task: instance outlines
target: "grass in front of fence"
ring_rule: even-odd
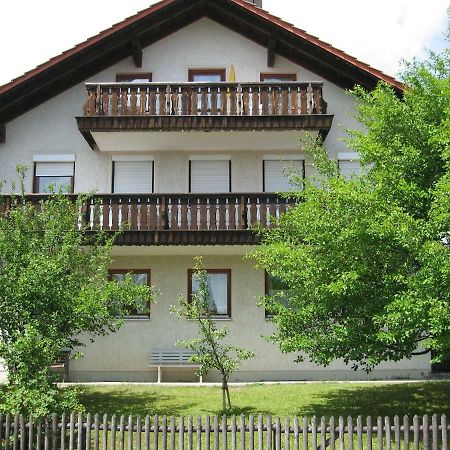
[[[257,384],[231,387],[231,398],[234,407],[229,414],[288,416],[328,417],[333,416],[392,416],[435,414],[445,414],[450,417],[450,380],[437,382],[403,383],[324,383],[281,385],[261,385]],[[203,416],[221,414],[221,391],[219,387],[204,386],[200,387],[146,386],[125,385],[105,387],[86,387],[82,389],[81,400],[87,411],[94,413],[145,415]]]

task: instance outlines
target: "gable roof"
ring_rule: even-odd
[[[258,43],[264,46],[275,46],[276,53],[289,59],[318,74],[344,88],[351,88],[356,84],[372,90],[381,79],[392,85],[399,94],[404,90],[404,85],[397,80],[345,53],[245,0],[162,0],[157,3],[118,23],[44,63],[6,84],[0,87],[0,123],[5,123],[115,63],[131,55],[137,45],[143,48],[203,17],[208,17]]]

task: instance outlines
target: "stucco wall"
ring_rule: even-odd
[[[144,49],[142,69],[136,69],[130,57],[90,78],[88,82],[114,82],[116,73],[141,71],[153,73],[153,81],[187,81],[188,68],[230,68],[234,63],[237,81],[259,81],[260,72],[275,72],[296,73],[299,81],[324,81],[324,97],[328,104],[328,113],[336,115],[326,143],[332,157],[346,148],[344,143],[337,140],[345,134],[339,124],[352,128],[357,126],[350,116],[353,111],[353,100],[342,89],[313,73],[277,55],[274,68],[267,68],[267,49],[208,19],[204,18]],[[81,115],[86,92],[83,82],[7,124],[7,142],[0,145],[0,179],[5,179],[7,188],[15,178],[14,165],[19,163],[31,166],[33,154],[71,153],[76,155],[75,174],[75,192],[97,191],[106,193],[111,191],[112,166],[111,154],[92,151],[77,129],[75,116]],[[160,192],[182,192],[187,190],[187,155],[183,152],[155,152],[155,189]],[[244,151],[234,151],[232,165],[233,191],[259,191],[262,187],[262,155]],[[263,153],[286,153],[283,148],[274,148]],[[32,188],[32,175],[30,170],[26,187],[29,192]],[[180,132],[181,143],[184,138]],[[200,140],[204,133],[199,133]]]
[[[152,280],[162,291],[157,304],[152,307],[152,316],[150,320],[128,321],[118,333],[98,339],[86,349],[84,359],[71,362],[71,376],[73,380],[137,380],[150,381],[156,379],[156,370],[149,367],[148,356],[152,348],[170,348],[176,340],[194,334],[194,325],[170,316],[167,307],[187,292],[187,269],[193,266],[193,255],[199,252],[208,253],[204,261],[209,268],[230,268],[232,272],[232,319],[222,322],[230,328],[230,339],[255,351],[258,357],[244,364],[235,380],[367,378],[365,374],[352,372],[339,361],[324,370],[306,362],[300,365],[293,363],[293,355],[283,355],[271,344],[261,337],[272,333],[272,324],[265,319],[263,310],[257,307],[255,297],[264,293],[264,273],[255,270],[249,260],[242,261],[242,257],[220,247],[190,249],[191,255],[175,253],[172,247],[158,248],[159,255],[151,255],[152,248],[140,248],[138,256],[134,254],[135,249],[123,247],[114,264],[115,268],[148,268],[152,270]],[[328,105],[328,113],[334,114],[334,122],[326,141],[330,157],[336,157],[338,152],[346,150],[345,143],[338,140],[346,135],[342,128],[357,128],[353,118],[354,100],[339,87],[302,67],[278,56],[272,69],[266,67],[268,50],[206,18],[200,20],[144,49],[142,69],[136,69],[130,57],[90,78],[88,82],[113,82],[117,72],[153,72],[153,82],[186,82],[189,68],[230,68],[234,63],[237,81],[259,81],[260,72],[273,72],[296,73],[298,81],[324,81],[323,93]],[[7,179],[7,188],[15,178],[14,165],[18,163],[32,166],[33,154],[75,154],[75,192],[97,191],[106,193],[111,191],[112,177],[112,154],[92,151],[78,130],[75,117],[81,114],[86,95],[84,82],[72,88],[7,124],[7,139],[5,144],[0,144],[0,179]],[[214,147],[214,153],[230,155],[232,163],[232,191],[237,192],[257,192],[262,190],[262,161],[265,154],[290,154],[283,145],[259,151],[234,150],[224,143],[224,148]],[[191,155],[209,153],[207,148],[202,151],[155,151],[155,192],[186,192],[188,188],[188,162]],[[427,356],[396,364],[383,364],[369,377],[425,377],[429,369]],[[31,170],[25,184],[27,191],[32,191],[32,175]],[[180,379],[180,374],[171,372],[165,376]],[[184,136],[180,133],[179,138],[182,144]],[[307,165],[306,175],[312,173]],[[201,137],[204,133],[199,133],[199,150]]]
[[[162,291],[155,304],[151,308],[151,318],[147,320],[127,320],[119,332],[98,339],[84,351],[84,358],[71,362],[71,380],[131,380],[156,381],[156,368],[149,367],[149,355],[152,350],[173,350],[175,341],[196,335],[196,324],[169,314],[169,305],[177,303],[179,296],[187,296],[187,270],[194,266],[194,257],[186,252],[201,253],[202,248],[180,250],[179,255],[163,256],[156,255],[142,256],[116,256],[113,268],[132,268],[151,269],[151,282]],[[231,319],[218,321],[219,325],[228,326],[230,341],[255,352],[256,357],[244,363],[234,380],[252,380],[353,379],[405,377],[418,378],[427,376],[429,369],[429,356],[419,357],[399,363],[383,363],[369,376],[362,372],[354,372],[339,360],[324,369],[309,362],[294,363],[295,354],[283,354],[264,338],[273,332],[275,326],[265,319],[264,309],[257,305],[257,297],[264,294],[264,273],[254,269],[253,262],[240,255],[219,256],[211,254],[211,247],[204,258],[205,268],[231,269]],[[182,372],[166,369],[164,379],[183,379],[183,375],[194,380],[193,371],[186,370]],[[217,379],[212,373],[206,379],[211,381]]]

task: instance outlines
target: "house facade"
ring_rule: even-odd
[[[271,227],[290,204],[275,193],[291,189],[284,170],[292,168],[307,178],[314,173],[298,142],[308,133],[323,136],[330,158],[338,159],[342,173],[348,174],[357,169],[357,158],[340,139],[345,135],[344,129],[359,126],[353,119],[354,99],[345,92],[357,83],[369,89],[382,79],[401,92],[401,83],[264,11],[258,4],[241,0],[164,0],[79,45],[0,88],[0,179],[5,179],[7,188],[15,178],[14,166],[18,163],[30,166],[25,189],[37,197],[52,183],[74,193],[94,192],[102,207],[87,204],[81,219],[92,229],[114,230],[126,227],[114,248],[110,277],[119,280],[130,271],[137,283],[151,283],[162,291],[154,305],[136,304],[121,330],[87,345],[82,359],[70,361],[70,381],[157,381],[158,369],[150,355],[175,351],[175,341],[195,335],[196,325],[170,315],[168,307],[195,290],[194,256],[202,256],[208,275],[214,319],[230,329],[229,340],[253,351],[257,357],[244,363],[231,381],[415,378],[427,377],[430,371],[429,357],[423,356],[397,363],[383,363],[370,375],[354,371],[339,360],[324,369],[308,362],[296,363],[297,354],[283,354],[265,339],[275,328],[257,299],[276,288],[274,281],[244,256],[257,246],[260,238],[250,230],[255,223]],[[192,367],[163,367],[165,381],[195,380]],[[212,371],[204,381],[217,381],[218,377]]]

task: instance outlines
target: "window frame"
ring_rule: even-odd
[[[36,194],[46,194],[46,192],[40,192],[39,189],[39,182],[41,178],[48,178],[44,176],[37,176],[36,174],[37,166],[40,162],[41,161],[36,161],[34,162],[33,171],[33,193]],[[66,194],[73,194],[74,192],[74,188],[75,168],[75,164],[74,160],[69,162],[73,164],[73,175],[69,176],[64,176],[64,178],[70,178],[70,191]],[[65,163],[62,161],[52,161],[48,163],[54,164]]]
[[[113,274],[147,274],[147,286],[151,287],[151,269],[108,269],[108,280],[113,282]],[[125,315],[125,320],[133,320],[133,319],[137,320],[150,319],[151,317],[151,303],[150,298],[146,301],[147,305],[147,314],[133,314]]]
[[[288,82],[289,81],[297,81],[297,74],[295,73],[275,73],[264,72],[260,73],[260,82],[276,83],[271,81],[266,81],[265,78],[279,78],[280,80]]]
[[[201,269],[210,274],[227,274],[227,314],[211,314],[211,317],[221,319],[231,319],[232,315],[231,302],[231,269]],[[192,280],[193,276],[196,271],[195,269],[188,269],[188,294],[187,298],[189,303],[193,302],[192,301]]]
[[[269,296],[270,295],[269,290],[269,279],[270,275],[266,270],[265,273],[265,296]],[[266,309],[268,308],[264,308],[265,313],[265,317],[266,319],[270,319],[274,317],[275,315],[276,314],[272,314]]]
[[[268,158],[263,158],[262,177],[262,189],[263,193],[274,193],[272,192],[266,191],[266,183],[265,162],[268,161],[277,161],[286,162],[290,163],[296,161],[301,161],[302,163],[302,179],[305,180],[305,172],[306,168],[305,163],[305,159],[277,159],[279,160]]]
[[[155,193],[155,164],[154,160],[150,160],[150,159],[140,161],[129,159],[131,160],[128,160],[112,161],[112,165],[111,186],[111,193],[116,194],[115,189],[115,163],[118,162],[151,162],[152,164],[152,179],[151,192],[149,193],[133,192],[135,193],[119,193],[120,195],[133,194],[151,194]]]
[[[201,161],[228,161],[229,165],[228,166],[228,191],[225,193],[231,193],[232,191],[232,174],[231,159],[209,159],[206,157],[203,159],[190,159],[189,162],[189,170],[188,185],[188,189],[189,193],[193,193],[192,190],[192,162]],[[194,194],[198,194],[200,195],[205,193],[200,193],[194,192]],[[207,192],[210,193],[215,193],[213,192]]]
[[[224,68],[215,69],[207,68],[195,68],[193,69],[188,69],[188,81],[191,82],[195,82],[194,78],[196,74],[197,75],[219,75],[220,77],[220,82],[225,82],[226,80],[226,69]]]
[[[140,73],[136,72],[129,72],[127,73],[117,73],[116,76],[116,82],[130,83],[134,83],[133,79],[147,79],[146,83],[147,82],[152,82],[152,72],[144,72]],[[135,83],[141,83],[139,82],[141,81],[137,82]]]

